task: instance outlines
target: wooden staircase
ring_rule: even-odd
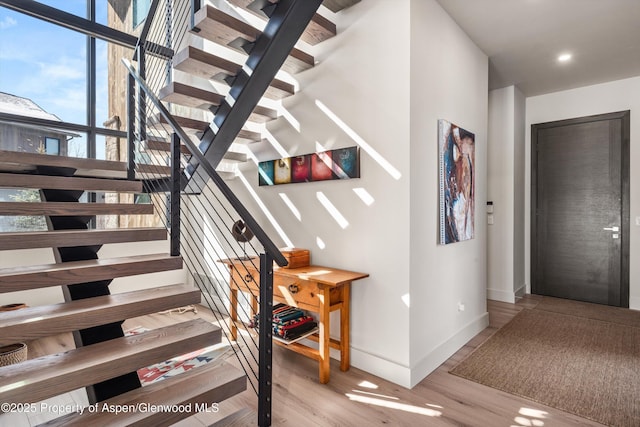
[[[86,226],[95,215],[133,215],[153,213],[153,206],[141,204],[78,203],[83,191],[142,192],[142,181],[121,179],[126,175],[126,163],[61,157],[40,154],[0,151],[0,188],[37,189],[44,199],[40,202],[0,202],[0,215],[45,215],[50,231],[8,232],[0,233],[0,251],[53,247],[56,263],[0,268],[0,293],[30,290],[61,286],[66,302],[0,313],[0,346],[72,332],[77,348],[65,352],[37,357],[18,364],[0,367],[0,400],[4,403],[35,403],[85,386],[90,404],[98,402],[119,405],[177,405],[191,403],[194,410],[225,399],[246,390],[246,375],[225,363],[215,362],[142,388],[136,373],[138,369],[221,342],[221,330],[207,321],[196,319],[126,337],[121,327],[123,320],[200,302],[201,292],[189,285],[177,284],[115,294],[110,294],[109,283],[115,278],[182,269],[182,257],[162,253],[100,259],[97,253],[103,244],[167,240],[167,230],[163,228],[146,228],[91,230]],[[89,412],[64,416],[45,425],[170,425],[193,414],[188,412],[137,411],[117,414],[105,411]]]
[[[226,83],[232,87],[236,82],[237,76],[241,75],[243,66],[234,55],[224,55],[224,49],[219,53],[208,52],[196,46],[205,45],[198,40],[206,40],[247,55],[251,54],[253,48],[262,31],[245,20],[210,5],[205,5],[195,14],[191,30],[193,45],[186,46],[176,53],[172,61],[173,69],[201,78]],[[227,95],[206,88],[206,83],[196,86],[177,81],[173,81],[160,90],[158,96],[162,101],[189,109],[210,111],[217,114],[229,107],[225,104]],[[202,142],[199,148],[214,166],[225,159],[223,154],[229,147],[214,147],[210,142],[214,139],[207,123],[178,116],[177,121],[189,132],[200,132]],[[337,35],[336,25],[323,15],[315,13],[299,39],[311,45],[316,45]],[[292,48],[282,64],[281,70],[292,75],[312,68],[315,64],[315,58],[301,47],[296,46]],[[230,4],[261,19],[266,22],[278,0],[229,0]],[[271,81],[264,94],[265,98],[279,100],[295,94],[295,85],[289,79],[278,74]],[[265,124],[278,118],[277,111],[258,103],[246,120],[260,124]],[[260,132],[251,132],[243,128],[233,142],[247,144],[264,141]],[[333,12],[337,12],[358,2],[360,0],[325,0],[324,5]],[[168,125],[159,117],[154,120],[163,126]],[[192,169],[197,168],[197,162],[192,162]],[[229,137],[222,137],[222,141],[228,141]],[[159,147],[155,142],[150,146]]]

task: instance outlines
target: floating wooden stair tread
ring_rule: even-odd
[[[0,170],[12,171],[21,170],[32,170],[38,166],[69,168],[86,171],[83,175],[94,175],[88,172],[94,170],[98,171],[127,172],[127,164],[123,162],[80,158],[33,153],[9,151],[0,150]],[[80,175],[77,171],[75,175]]]
[[[140,164],[136,164],[136,174],[144,175],[145,179],[148,175],[157,176],[170,176],[171,172],[171,167],[166,165],[148,164],[142,164],[138,163]]]
[[[231,151],[227,151],[224,156],[223,159],[229,162],[239,163],[243,163],[247,162],[247,155],[244,153],[235,152]]]
[[[28,249],[34,248],[89,246],[116,243],[163,240],[167,240],[167,230],[164,228],[122,228],[120,229],[80,230],[63,230],[27,232],[10,232],[0,233],[0,250]]]
[[[328,19],[317,13],[313,17],[300,38],[308,44],[315,45],[330,38],[335,36],[337,33],[336,25]],[[252,0],[229,0],[230,3],[242,8],[261,18],[266,20],[268,17],[259,9],[252,7],[255,2]]]
[[[180,284],[125,293],[101,296],[83,299],[47,306],[30,307],[20,310],[0,313],[0,329],[3,333],[0,337],[0,346],[18,342],[27,341],[43,337],[106,324],[174,308],[201,303],[200,291],[189,285]]]
[[[355,4],[361,1],[359,0],[324,0],[322,4],[333,12],[338,12]]]
[[[165,140],[157,139],[148,139],[144,142],[145,150],[156,151],[164,151],[168,152],[171,151],[171,143]],[[185,144],[181,143],[180,147],[182,154],[190,155],[191,153]]]
[[[209,125],[209,123],[205,121],[182,116],[176,115],[174,114],[173,116],[176,121],[185,131],[193,133],[194,132],[203,132]],[[151,123],[156,124],[156,123],[160,124],[164,126],[169,126],[168,122],[163,115],[159,114],[150,118]]]
[[[32,403],[131,372],[146,366],[163,361],[182,354],[211,345],[220,341],[220,329],[212,324],[201,319],[194,320],[145,332],[137,335],[114,339],[65,352],[29,360],[20,364],[0,367],[0,387],[3,402],[20,403]]]
[[[128,165],[126,162],[79,158],[34,153],[30,153],[0,150],[0,171],[15,172],[23,172],[34,171],[38,167],[44,167],[67,168],[75,170],[74,176],[81,176],[99,178],[116,178],[123,179],[127,178],[127,171]],[[137,169],[141,173],[160,175],[163,176],[170,175],[170,168],[166,166],[137,165]]]
[[[192,409],[196,410],[196,405],[209,404],[225,400],[246,390],[246,376],[241,371],[226,363],[217,363],[213,361],[203,366],[192,369],[185,373],[168,378],[104,401],[102,404],[123,406],[124,405],[150,404],[159,405],[191,405]],[[132,412],[117,414],[105,411],[99,411],[92,413],[85,411],[82,415],[78,413],[70,414],[41,425],[49,427],[69,427],[132,425],[140,427],[152,427],[170,425],[194,414],[187,412]],[[257,416],[253,420],[253,425],[256,424]]]
[[[182,268],[182,258],[178,256],[171,256],[167,254],[153,254],[124,257],[101,259],[29,266],[5,268],[0,269],[0,293],[42,288],[54,286],[83,283],[164,271],[174,270]]]
[[[216,422],[208,427],[252,427],[256,425],[256,421],[258,418],[258,414],[254,411],[248,408],[244,408],[231,414]]]
[[[173,61],[174,68],[187,73],[206,78],[215,78],[219,80],[227,76],[235,76],[241,69],[242,65],[217,56],[192,46],[188,46],[176,54]],[[295,94],[295,89],[294,85],[283,80],[276,78],[271,83],[265,94],[266,97],[272,99],[280,99]]]
[[[176,120],[185,131],[204,131],[209,125],[210,123],[185,117],[173,115]],[[236,138],[240,140],[239,142],[255,142],[260,141],[262,137],[260,132],[251,131],[247,129],[241,129]],[[158,115],[154,120],[164,125],[168,125],[168,123],[162,115]]]
[[[173,82],[159,91],[159,98],[164,101],[173,103],[193,108],[209,110],[213,107],[217,107],[223,102],[225,95],[187,85],[179,82]],[[253,111],[248,120],[250,121],[261,123],[276,119],[278,115],[276,110],[258,105]]]
[[[0,202],[0,215],[14,216],[19,215],[71,216],[117,215],[132,215],[153,214],[155,207],[151,204],[131,204],[109,203],[87,203],[65,202]]]
[[[109,179],[74,177],[27,174],[7,173],[0,173],[0,187],[11,188],[47,189],[64,190],[106,191],[111,192],[131,192],[138,193],[142,192],[142,183],[138,181],[133,181]]]
[[[234,48],[242,52],[245,52],[235,43],[240,39],[245,40],[250,43],[254,42],[262,32],[247,23],[236,18],[210,5],[204,5],[195,15],[194,25],[200,31],[194,30],[195,34],[216,43]],[[281,68],[290,73],[297,73],[313,67],[315,63],[313,56],[294,47]]]

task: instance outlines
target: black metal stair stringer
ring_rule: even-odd
[[[99,402],[142,386],[135,371],[85,387],[91,404]],[[73,331],[73,336],[76,347],[80,347],[124,336],[122,326],[123,321]],[[102,280],[62,286],[63,295],[66,302],[110,294],[109,286],[112,280]],[[84,260],[98,259],[98,252],[102,245],[92,245],[90,246],[58,247],[53,248],[56,261],[60,263]],[[91,216],[63,216],[47,215],[48,227],[52,230],[89,229],[88,224],[95,217]],[[58,190],[42,189],[40,192],[42,201],[77,203],[84,192],[79,190]],[[76,170],[70,168],[38,167],[35,173],[45,175],[72,176]]]
[[[232,97],[231,106],[227,97],[218,108],[212,123],[205,131],[200,143],[200,148],[209,162],[216,167],[220,162],[263,95],[321,4],[323,0],[279,0],[262,34],[257,38],[244,67],[235,78],[228,96]],[[197,160],[193,159],[191,163],[191,171],[197,167]]]

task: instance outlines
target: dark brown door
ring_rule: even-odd
[[[532,130],[532,234],[531,269],[533,293],[615,306],[628,307],[629,301],[629,128],[629,111],[533,125]]]

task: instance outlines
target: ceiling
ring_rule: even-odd
[[[610,81],[640,75],[640,0],[436,0],[469,36],[489,56],[489,90],[515,85],[527,96],[531,96]],[[556,58],[563,53],[570,53],[573,59],[561,64]]]

